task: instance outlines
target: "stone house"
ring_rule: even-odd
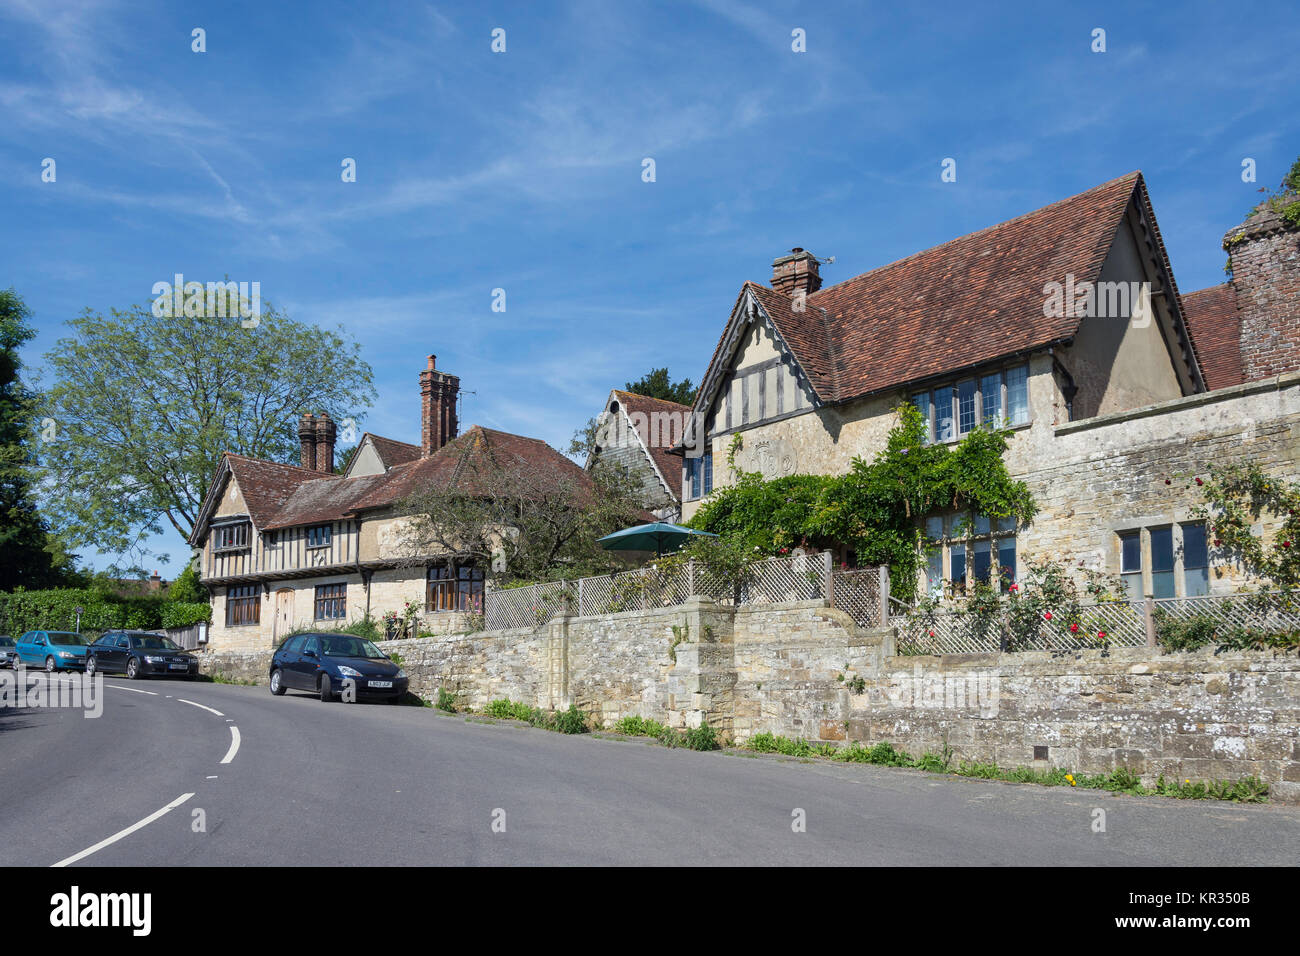
[[[929,441],[954,442],[982,424],[1010,428],[1007,468],[1030,486],[1041,511],[1028,528],[943,512],[923,517],[931,547],[922,585],[932,592],[987,576],[1000,565],[1020,571],[1029,555],[1077,562],[1122,575],[1131,594],[1176,597],[1230,591],[1241,579],[1191,514],[1200,501],[1193,478],[1211,463],[1251,458],[1278,476],[1297,477],[1300,444],[1300,233],[1264,205],[1224,238],[1233,265],[1231,282],[1184,296],[1179,293],[1143,177],[1135,172],[1040,209],[824,288],[820,260],[800,247],[774,261],[770,287],[746,281],[737,297],[696,397],[692,419],[700,428],[683,447],[682,516],[689,520],[715,485],[728,482],[727,453],[738,435],[737,467],[771,478],[798,473],[843,474],[857,455],[870,460],[881,449],[901,403],[912,402],[929,421]]]
[[[200,552],[200,578],[212,595],[213,621],[208,646],[220,651],[252,651],[273,648],[288,631],[305,626],[334,627],[367,614],[378,617],[414,602],[423,614],[423,628],[439,633],[466,630],[470,614],[481,613],[487,568],[446,555],[410,553],[409,520],[396,512],[396,506],[418,488],[456,488],[471,493],[474,474],[524,474],[544,480],[589,483],[586,472],[542,441],[476,426],[458,435],[456,400],[460,379],[436,369],[434,355],[420,376],[422,399],[421,446],[365,434],[345,473],[334,474],[335,424],[326,416],[304,415],[299,423],[300,465],[289,465],[226,453],[221,459],[189,543]]]
[[[596,422],[595,442],[584,467],[590,472],[600,461],[619,469],[641,489],[641,505],[658,520],[676,523],[681,517],[681,461],[670,450],[681,441],[692,410],[688,406],[617,389],[612,389]]]

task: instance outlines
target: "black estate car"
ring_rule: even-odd
[[[351,681],[356,698],[384,698],[394,703],[405,695],[409,682],[408,676],[370,641],[346,634],[310,633],[293,636],[286,640],[274,654],[270,667],[270,689],[275,696],[283,695],[288,688],[309,691],[328,701],[345,694]]]
[[[104,673],[120,673],[131,679],[152,675],[169,675],[190,678],[197,677],[199,672],[197,659],[165,636],[147,632],[127,631],[111,631],[106,633],[87,648],[85,672],[92,675],[97,671]]]

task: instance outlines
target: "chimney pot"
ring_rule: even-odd
[[[427,458],[456,436],[458,432],[456,401],[460,386],[458,376],[436,370],[434,366],[435,356],[429,355],[427,369],[420,373],[422,401],[422,456]]]
[[[335,424],[327,413],[322,412],[315,422],[315,471],[326,474],[332,474],[334,469],[334,454],[337,429]]]
[[[793,297],[798,292],[809,294],[817,291],[822,285],[818,259],[803,248],[797,246],[792,249],[790,254],[779,257],[773,261],[772,287],[781,294]]]
[[[309,413],[304,413],[299,421],[298,432],[301,448],[300,464],[302,468],[312,470],[316,469],[316,428],[315,417]]]

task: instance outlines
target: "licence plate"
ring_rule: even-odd
[[[392,682],[388,681],[372,680],[368,682],[368,686],[372,688],[392,688]]]
[[[188,670],[188,665],[184,664],[170,664],[168,669],[175,670]]]

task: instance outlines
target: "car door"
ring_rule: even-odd
[[[304,635],[288,639],[277,653],[277,662],[281,671],[281,684],[287,688],[299,688],[301,673],[301,651],[306,639]]]
[[[133,653],[131,637],[125,633],[117,635],[113,652],[114,662],[118,672],[125,673],[128,662]]]
[[[24,632],[17,640],[15,646],[15,651],[19,662],[26,665],[30,662],[30,658],[32,643],[35,637],[35,632]]]
[[[301,647],[301,651],[295,665],[298,683],[298,687],[305,690],[316,690],[316,675],[320,659],[320,648],[318,638],[314,635],[307,635]]]
[[[27,662],[33,666],[43,666],[45,658],[48,652],[48,646],[47,637],[45,632],[35,632],[28,651]]]

